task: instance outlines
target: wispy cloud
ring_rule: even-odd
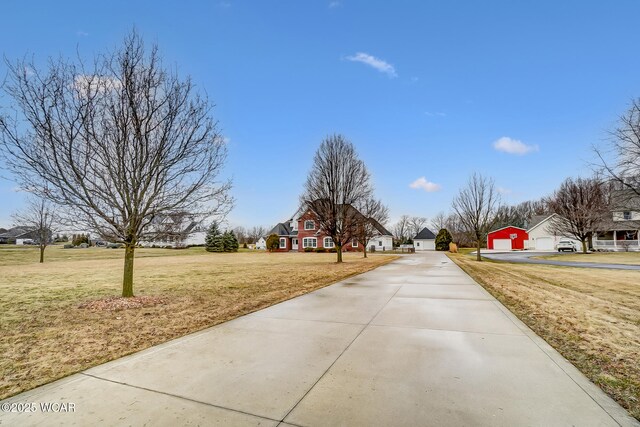
[[[85,31],[81,30],[78,30],[76,33],[77,36],[80,37],[85,37],[89,36],[89,33]]]
[[[231,7],[231,3],[227,1],[220,1],[222,2],[218,2],[217,6],[220,8],[229,8]]]
[[[340,1],[331,1],[328,5],[329,8],[334,9],[332,8],[337,8],[343,5],[342,4]]]
[[[425,114],[426,116],[431,117],[445,117],[447,116],[446,113],[442,112],[432,112],[426,111]]]
[[[394,66],[383,60],[369,54],[361,52],[359,52],[354,55],[345,57],[347,60],[355,62],[360,62],[369,66],[375,69],[380,72],[387,74],[391,78],[398,77]]]
[[[506,195],[512,194],[512,191],[513,190],[502,187],[497,187],[497,191],[499,194]]]
[[[511,154],[519,155],[523,155],[527,154],[531,152],[539,151],[538,145],[528,145],[519,140],[513,139],[509,137],[501,137],[492,144],[495,150]]]
[[[436,192],[441,189],[441,185],[428,181],[424,176],[417,179],[410,184],[409,185],[410,188],[418,190],[423,190],[427,192]]]

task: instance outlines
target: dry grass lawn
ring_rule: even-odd
[[[640,252],[599,252],[595,253],[590,253],[586,254],[580,253],[575,253],[563,255],[553,255],[537,257],[535,258],[564,261],[577,262],[585,262],[602,263],[617,264],[640,265]]]
[[[635,417],[640,419],[640,271],[609,270],[490,262],[477,262],[466,254],[450,254],[451,258],[524,322],[585,374],[629,411]]]
[[[397,257],[374,254],[364,260],[361,254],[345,254],[345,264],[335,264],[335,254],[275,254],[261,253],[211,254],[200,248],[183,251],[152,249],[141,251],[144,256],[136,259],[134,290],[137,296],[159,296],[168,302],[154,306],[115,311],[98,311],[80,307],[83,303],[100,298],[119,295],[123,261],[121,251],[106,249],[83,250],[49,251],[49,262],[37,264],[36,247],[34,253],[22,252],[29,262],[11,252],[6,256],[14,261],[3,259],[5,252],[0,250],[0,393],[0,399],[110,360],[225,321],[327,285],[349,276],[373,269]]]

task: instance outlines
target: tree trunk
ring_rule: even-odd
[[[123,284],[122,297],[134,297],[133,288],[133,275],[134,255],[135,245],[128,243],[125,246],[125,256],[124,269]]]
[[[39,262],[42,263],[44,262],[44,256],[45,246],[42,244],[40,244],[40,258]]]
[[[364,258],[367,258],[367,248],[365,244],[363,252],[364,255]]]
[[[593,234],[591,231],[588,235],[588,250],[592,250],[593,248]]]
[[[587,253],[587,249],[586,238],[584,238],[581,240],[582,246],[582,250],[583,254],[585,254]]]
[[[337,263],[341,263],[343,262],[342,257],[342,245],[336,245],[337,261]]]
[[[476,260],[478,261],[482,261],[481,258],[481,241],[479,238],[477,241],[477,255]]]

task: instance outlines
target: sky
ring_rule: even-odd
[[[315,151],[324,137],[339,132],[352,142],[372,173],[377,195],[390,209],[390,224],[403,214],[431,217],[450,210],[451,200],[475,170],[494,179],[506,204],[548,196],[565,178],[591,175],[594,145],[606,144],[608,134],[633,98],[640,97],[640,57],[637,53],[640,36],[637,25],[640,4],[637,0],[599,1],[374,1],[370,0],[242,1],[28,1],[6,0],[0,14],[0,51],[9,61],[28,56],[43,64],[50,57],[88,58],[116,47],[134,26],[147,43],[157,43],[167,65],[176,68],[181,76],[189,76],[216,106],[212,113],[228,143],[229,157],[222,175],[232,178],[235,206],[227,218],[230,226],[274,225],[294,214]],[[0,228],[12,225],[10,214],[21,208],[25,196],[1,166],[0,193]],[[0,95],[0,107],[6,107],[10,100]],[[6,75],[6,64],[1,63],[0,79]]]

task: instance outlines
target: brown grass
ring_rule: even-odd
[[[450,253],[451,258],[526,324],[570,361],[589,378],[615,399],[635,417],[640,419],[640,271],[625,271],[487,262],[477,262],[468,255]]]
[[[369,270],[393,260],[394,256],[372,255],[364,260],[361,254],[345,254],[345,264],[335,264],[335,254],[276,254],[260,253],[208,254],[201,248],[193,253],[157,250],[162,256],[148,256],[135,260],[135,293],[139,296],[158,296],[167,303],[115,311],[80,308],[87,301],[119,295],[123,261],[119,259],[60,260],[43,264],[0,265],[0,355],[0,399],[99,364],[225,321],[327,285],[349,276]],[[110,250],[102,249],[97,255],[106,256]]]
[[[579,262],[605,263],[614,264],[640,265],[640,252],[606,252],[604,253],[589,253],[585,254],[581,253],[575,253],[563,255],[553,255],[537,257],[536,258],[562,261]]]

